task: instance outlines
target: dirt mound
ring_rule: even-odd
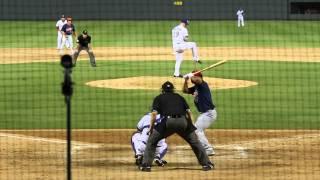
[[[149,76],[142,76],[138,77],[133,77],[114,79],[100,80],[88,82],[85,84],[92,87],[106,88],[119,89],[139,89],[158,90],[160,89],[162,84],[166,81],[170,81],[173,83],[177,90],[179,90],[183,87],[184,79],[182,78],[167,77]],[[215,78],[209,77],[205,77],[204,79],[209,85],[210,89],[219,89],[240,88],[247,87],[257,85],[258,83],[257,82],[241,80],[229,79]]]

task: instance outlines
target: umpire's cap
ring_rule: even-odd
[[[162,86],[162,91],[165,92],[173,92],[174,88],[174,86],[170,81],[166,81]]]
[[[187,25],[189,25],[190,21],[187,19],[181,19],[181,22]]]

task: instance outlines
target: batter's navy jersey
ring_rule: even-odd
[[[190,94],[194,94],[195,96],[194,102],[198,110],[198,111],[202,113],[215,108],[215,106],[213,103],[211,93],[208,85],[204,80],[201,84],[193,86],[194,87],[188,88]]]
[[[70,24],[65,24],[62,28],[61,30],[67,34],[65,35],[72,35],[73,33],[74,31],[75,33],[75,28],[73,24],[69,25]]]

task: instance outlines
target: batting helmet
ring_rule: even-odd
[[[201,72],[196,73],[194,73],[198,71],[199,70],[194,70],[191,72],[196,74],[194,74],[194,76],[201,77],[202,79],[203,76]]]

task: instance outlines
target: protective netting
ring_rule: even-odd
[[[305,0],[159,0],[71,0],[67,1],[59,0],[1,0],[0,5],[0,116],[0,179],[95,179],[309,179],[320,179],[320,125],[319,121],[320,67],[320,26],[318,21],[320,17],[320,0],[309,1]],[[171,97],[159,102],[158,95],[168,95],[171,86],[161,86],[169,80],[174,87],[173,91],[183,98],[188,106],[181,105],[176,98]],[[67,99],[70,99],[71,144],[69,157],[67,153]],[[62,55],[71,55],[73,68],[67,70],[60,65]],[[176,134],[158,142],[176,127],[180,134],[193,145],[194,153],[188,143]],[[73,93],[64,97],[62,91],[71,77]],[[141,171],[148,171],[151,164],[147,162],[153,151],[151,147],[156,147],[151,173]],[[196,131],[192,131],[193,126],[188,119],[191,111]],[[155,128],[150,128],[150,124],[155,119]],[[148,142],[149,130],[153,137]],[[210,162],[215,165],[213,170]]]

